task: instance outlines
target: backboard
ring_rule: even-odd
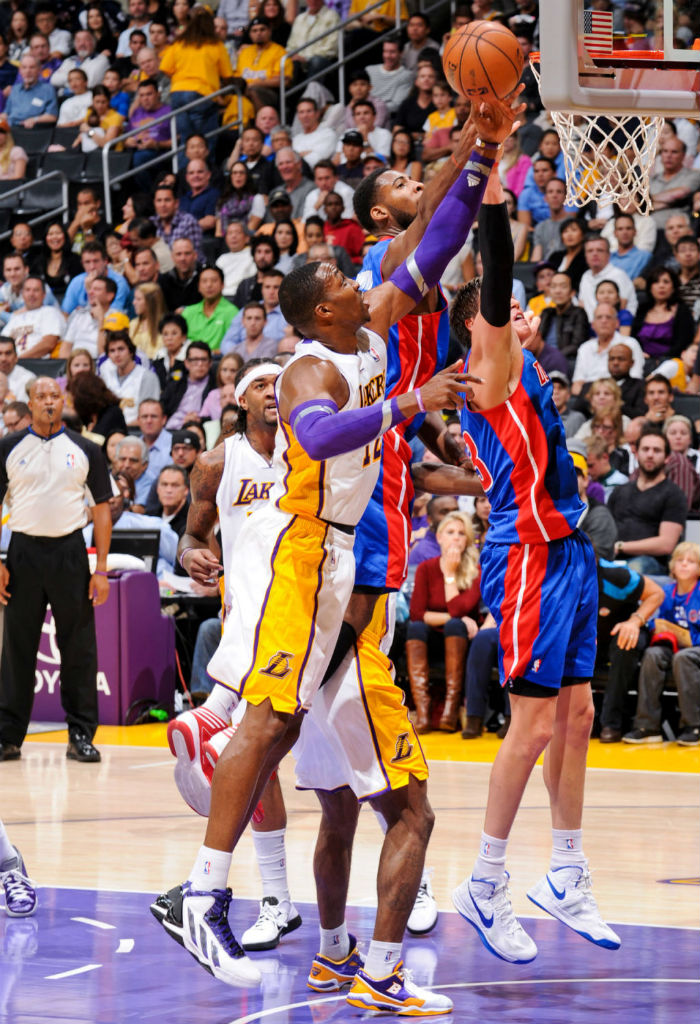
[[[695,5],[683,0],[655,0],[656,14],[636,24],[623,14],[624,4],[621,0],[606,3],[599,0],[540,0],[540,93],[546,109],[603,115],[607,112],[641,116],[700,117],[700,22]],[[651,10],[655,4],[648,2],[644,6]]]

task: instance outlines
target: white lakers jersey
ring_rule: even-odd
[[[364,512],[378,478],[382,446],[381,437],[370,444],[346,454],[319,461],[312,460],[297,441],[289,424],[280,417],[274,454],[274,464],[277,482],[269,495],[279,509],[289,513],[318,518],[354,527]],[[295,354],[287,365],[308,356],[332,362],[348,384],[349,396],[341,411],[361,408],[383,402],[385,393],[387,356],[385,341],[374,332],[364,329],[369,341],[368,351],[341,355],[315,340],[305,340],[297,345]],[[286,367],[276,383],[278,398]]]
[[[254,450],[244,434],[236,434],[224,440],[224,466],[216,497],[221,533],[221,543],[225,585],[224,594],[224,605],[227,611],[231,604],[230,582],[234,569],[233,552],[240,529],[251,510],[269,500],[275,474],[272,464],[265,456]]]

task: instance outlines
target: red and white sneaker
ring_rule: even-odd
[[[172,753],[177,759],[175,770],[175,783],[185,802],[197,813],[205,817],[209,814],[211,795],[211,782],[213,766],[204,753],[205,744],[215,734],[226,728],[226,722],[216,714],[204,707],[185,712],[169,723],[167,731],[168,744]]]
[[[204,758],[208,763],[208,771],[210,781],[219,758],[237,729],[246,707],[246,701],[242,700],[233,711],[231,725],[214,734],[204,745]],[[260,802],[251,816],[254,823],[262,823],[264,816]]]

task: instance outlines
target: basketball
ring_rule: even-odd
[[[447,80],[454,90],[471,100],[493,96],[499,99],[505,99],[517,86],[523,70],[523,57],[516,37],[506,26],[493,22],[478,20],[470,23],[454,33],[445,46],[443,57],[443,67]]]

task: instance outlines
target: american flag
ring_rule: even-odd
[[[606,12],[591,10],[584,10],[583,14],[584,20],[584,43],[589,52],[596,54],[600,53],[611,54],[613,49],[613,12]]]

